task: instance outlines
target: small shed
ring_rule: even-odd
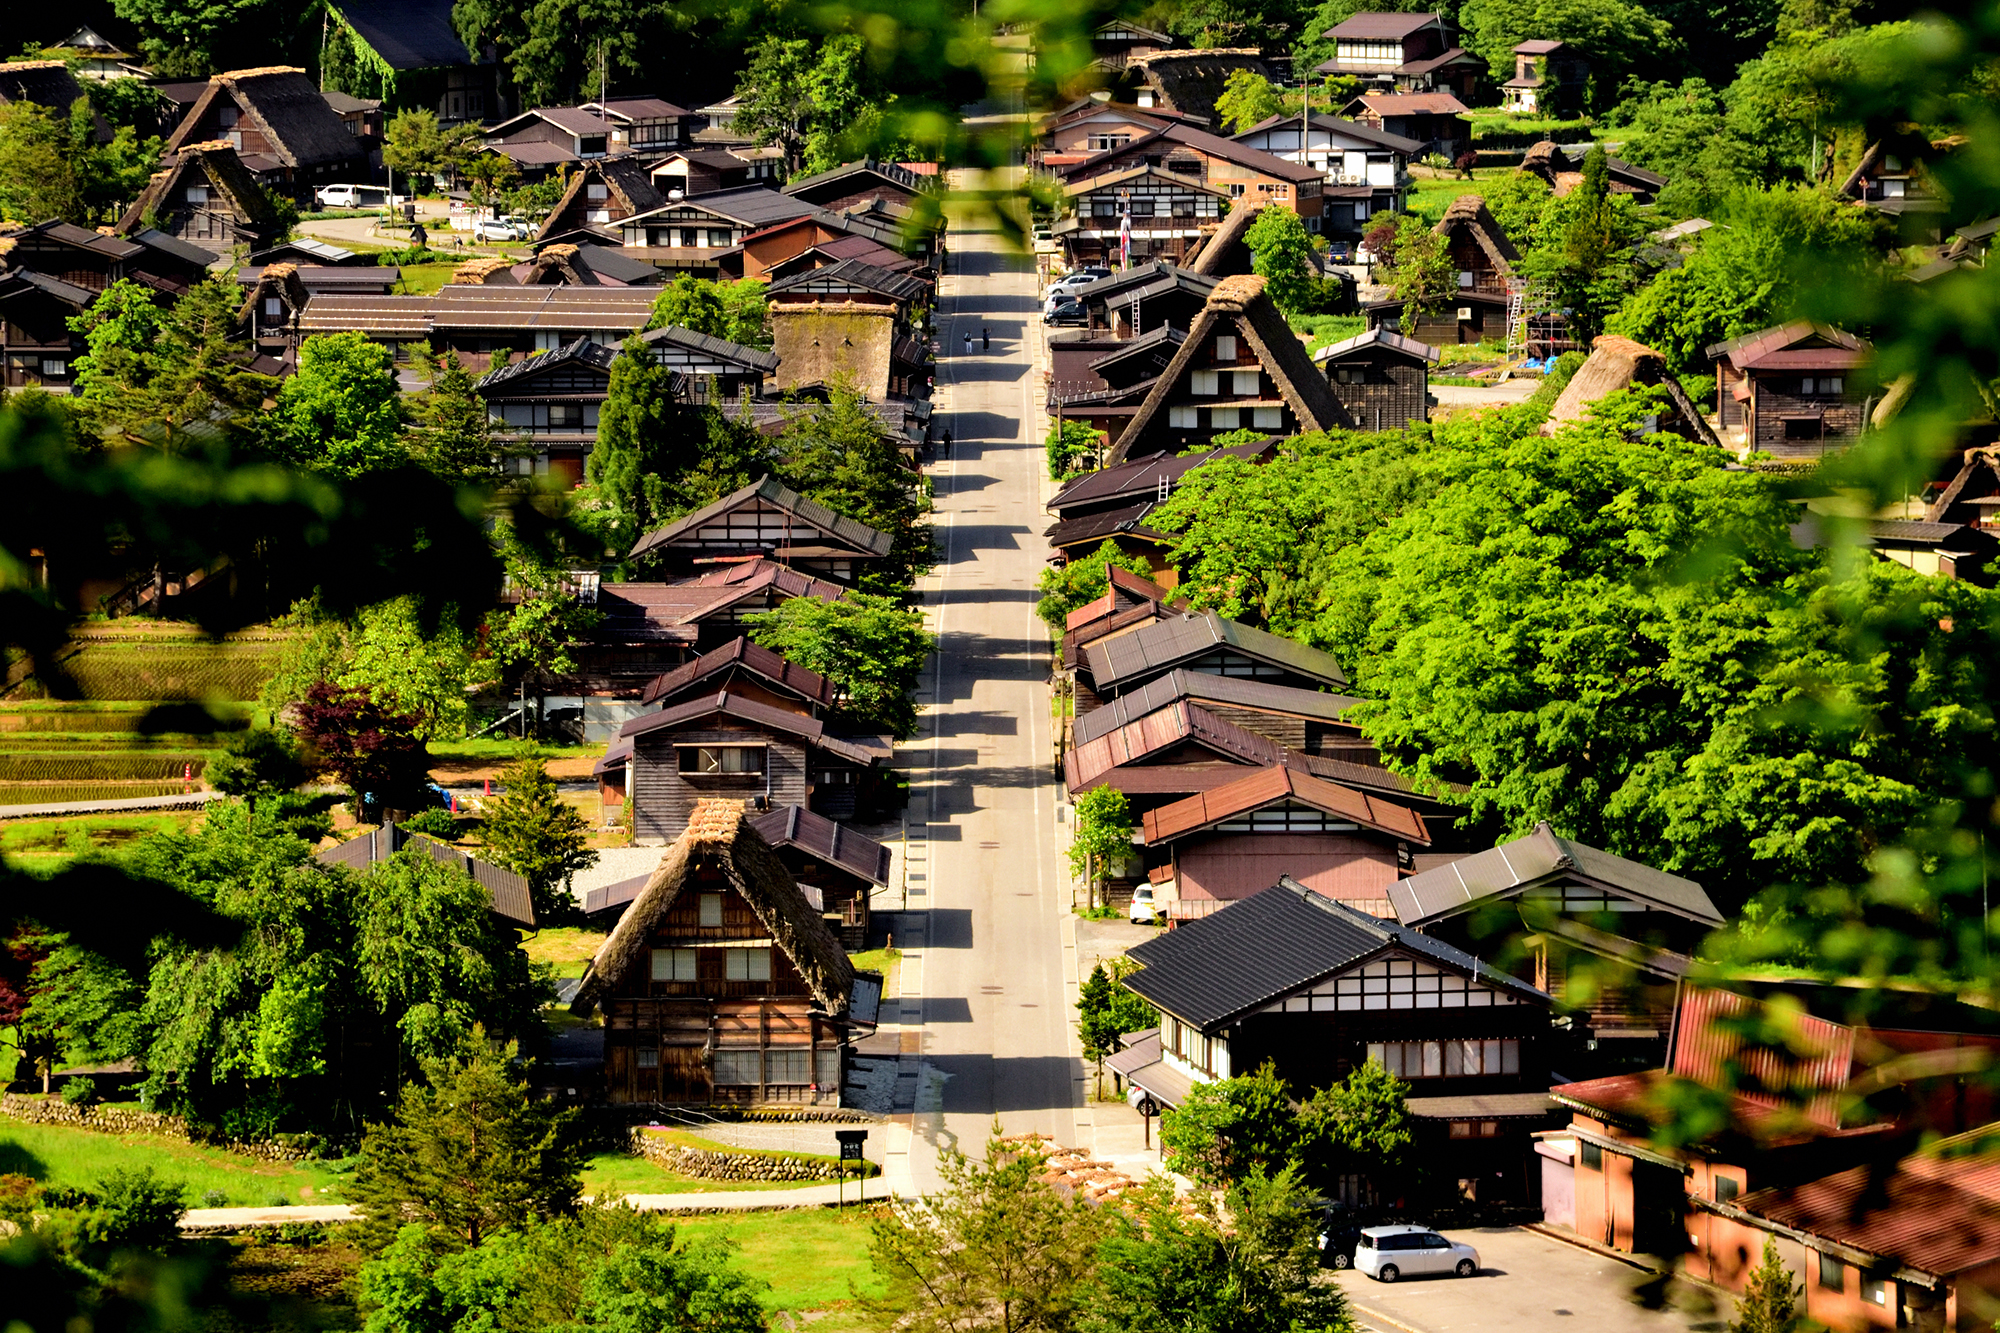
[[[1313,360],[1322,367],[1334,396],[1341,404],[1355,429],[1376,431],[1401,428],[1411,422],[1423,423],[1428,420],[1428,372],[1441,355],[1437,348],[1378,326],[1361,334],[1330,345],[1313,354]]]

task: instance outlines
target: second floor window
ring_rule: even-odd
[[[1484,1076],[1519,1073],[1519,1041],[1515,1039],[1420,1041],[1373,1043],[1367,1045],[1368,1058],[1382,1064],[1389,1072],[1405,1079],[1447,1077]]]
[[[697,950],[691,949],[664,948],[651,950],[651,979],[655,981],[693,981],[697,979]]]
[[[765,769],[765,750],[761,747],[727,746],[684,746],[678,750],[678,765],[680,773],[705,775],[762,773]]]
[[[731,981],[747,981],[768,982],[772,979],[771,952],[769,948],[724,949],[725,979]]]
[[[1803,380],[1801,392],[1803,396],[1838,396],[1844,392],[1844,378],[1836,375],[1831,377],[1808,377]]]

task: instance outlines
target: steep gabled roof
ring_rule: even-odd
[[[547,241],[573,228],[579,219],[572,215],[573,206],[580,200],[588,203],[585,191],[591,183],[601,184],[624,205],[628,217],[657,209],[667,202],[664,195],[655,187],[646,169],[629,156],[589,161],[574,174],[565,193],[545,219],[537,234],[537,241]]]
[[[1699,883],[1561,837],[1544,821],[1529,835],[1398,881],[1389,890],[1391,902],[1403,925],[1422,927],[1458,914],[1483,901],[1516,896],[1528,889],[1558,882],[1585,885],[1699,922],[1721,926],[1723,919]]]
[[[1333,686],[1346,686],[1348,679],[1333,655],[1292,640],[1222,617],[1215,610],[1176,617],[1092,646],[1084,651],[1096,687],[1100,693],[1142,682],[1218,650],[1224,649]]]
[[[1214,231],[1204,235],[1187,261],[1189,269],[1200,276],[1221,279],[1236,273],[1250,272],[1250,256],[1243,238],[1264,206],[1245,199],[1233,205],[1228,215]]]
[[[713,694],[692,697],[664,709],[629,720],[620,728],[619,737],[635,739],[659,730],[667,730],[718,715],[736,718],[766,730],[793,737],[810,748],[819,749],[866,767],[887,760],[888,752],[878,738],[841,736],[829,733],[823,720],[777,708],[723,689]]]
[[[58,60],[22,60],[0,63],[0,103],[31,102],[50,109],[64,117],[77,99],[85,95],[65,62]]]
[[[727,362],[766,373],[774,373],[780,367],[780,358],[771,352],[738,344],[676,325],[670,325],[648,331],[641,335],[648,343],[673,345]]]
[[[1240,677],[1229,677],[1178,669],[1149,682],[1137,690],[1126,692],[1075,719],[1073,730],[1074,742],[1080,745],[1183,699],[1204,705],[1220,705],[1335,723],[1362,701],[1354,697]]]
[[[773,809],[748,821],[772,847],[790,846],[835,865],[878,886],[887,886],[892,860],[890,849],[882,843],[800,806],[790,805]]]
[[[1588,407],[1610,394],[1640,384],[1660,385],[1698,441],[1720,448],[1720,442],[1660,352],[1616,335],[1601,335],[1594,340],[1590,354],[1564,387],[1541,430],[1550,435],[1562,426],[1584,419]]]
[[[698,533],[701,527],[717,517],[753,501],[760,501],[789,513],[862,556],[888,556],[894,544],[890,536],[802,496],[773,477],[767,477],[642,537],[629,554],[635,557],[673,544],[680,536]]]
[[[1281,803],[1304,805],[1341,819],[1427,846],[1430,840],[1421,815],[1409,808],[1280,764],[1252,772],[1237,780],[1145,813],[1143,820],[1143,840],[1147,846],[1163,845],[1240,816]]]
[[[1127,955],[1143,966],[1123,984],[1163,1010],[1207,1032],[1215,1030],[1290,993],[1383,955],[1404,954],[1472,979],[1493,990],[1497,1001],[1548,1005],[1550,996],[1494,969],[1454,946],[1380,920],[1286,878],[1271,888],[1134,946]]]
[[[226,72],[215,75],[163,147],[170,153],[184,149],[215,99],[227,94],[271,143],[270,155],[286,166],[300,168],[351,161],[363,155],[361,147],[301,68],[271,67]]]
[[[1455,198],[1433,229],[1434,233],[1448,239],[1460,229],[1465,229],[1500,272],[1511,274],[1515,265],[1520,262],[1520,254],[1489,211],[1482,196],[1463,195]]]
[[[220,200],[245,226],[272,226],[278,219],[273,203],[228,142],[219,140],[185,145],[170,157],[167,168],[150,176],[148,183],[118,222],[119,230],[137,230],[149,212],[172,212],[162,204],[191,173],[203,177],[216,191]]]
[[[1227,321],[1241,334],[1295,416],[1300,433],[1346,426],[1349,418],[1324,377],[1265,291],[1265,278],[1241,274],[1221,280],[1188,331],[1187,339],[1117,440],[1112,452],[1112,462],[1124,460],[1192,370],[1195,351],[1206,346],[1218,324]]]
[[[742,672],[759,678],[768,686],[810,704],[832,708],[837,702],[838,692],[823,676],[792,663],[773,651],[740,637],[650,681],[642,693],[641,702],[648,705],[671,699],[693,690],[721,675]]]
[[[587,1016],[602,996],[646,957],[651,934],[701,868],[718,869],[768,930],[772,940],[793,963],[823,1011],[837,1017],[846,1013],[856,975],[844,950],[776,854],[746,817],[742,801],[702,799],[697,803],[686,830],[664,851],[659,864],[594,957],[581,982],[572,1010]]]
[[[329,0],[329,5],[349,27],[390,68],[397,71],[462,66],[475,64],[452,22],[453,0]]]

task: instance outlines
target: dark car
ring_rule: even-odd
[[[1082,326],[1087,324],[1089,319],[1087,307],[1079,301],[1067,300],[1057,303],[1044,318],[1045,324],[1053,326]]]
[[[1316,1205],[1321,1213],[1320,1232],[1320,1263],[1322,1267],[1343,1270],[1352,1267],[1362,1228],[1386,1221],[1390,1211],[1378,1206],[1354,1206],[1335,1201],[1319,1200]]]

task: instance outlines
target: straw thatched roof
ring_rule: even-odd
[[[118,222],[116,231],[125,235],[142,227],[148,212],[164,216],[179,211],[164,204],[190,174],[204,178],[213,190],[209,206],[212,212],[225,209],[234,214],[240,224],[250,230],[275,226],[278,216],[269,196],[227,141],[218,140],[185,145],[173,156],[165,170],[152,174],[146,186]]]
[[[457,285],[511,284],[514,261],[504,256],[488,256],[464,261],[455,268],[450,279],[450,284]]]
[[[239,325],[248,325],[259,303],[264,297],[275,295],[282,300],[288,315],[303,310],[309,299],[309,294],[295,264],[283,262],[265,265],[237,311],[236,320]]]
[[[1201,276],[1218,278],[1251,272],[1251,254],[1243,237],[1265,205],[1250,203],[1247,199],[1236,201],[1227,216],[1214,231],[1205,234],[1194,252],[1187,257],[1182,266]]]
[[[1660,352],[1626,338],[1603,334],[1594,341],[1591,354],[1564,387],[1541,430],[1544,435],[1553,435],[1559,428],[1585,419],[1587,408],[1609,394],[1638,385],[1663,387],[1681,420],[1672,429],[1677,433],[1720,448],[1720,442]]]
[[[1435,234],[1448,238],[1461,229],[1466,230],[1497,269],[1503,273],[1511,273],[1514,265],[1521,261],[1519,253],[1489,211],[1483,198],[1477,195],[1463,195],[1455,199],[1433,229]]]
[[[646,169],[628,159],[591,161],[572,176],[567,190],[537,232],[537,240],[541,241],[588,225],[587,216],[594,204],[586,194],[587,185],[598,184],[605,186],[608,198],[617,200],[619,218],[652,211],[668,203],[665,195],[655,186]],[[610,210],[606,201],[597,201],[594,206]]]
[[[664,852],[660,861],[587,968],[571,1010],[583,1017],[636,966],[645,965],[653,931],[700,869],[718,870],[749,906],[799,972],[818,1005],[829,1015],[841,1016],[848,1008],[855,975],[847,954],[769,844],[747,819],[742,801],[703,799],[697,803],[687,828]]]
[[[896,311],[893,306],[850,301],[808,304],[786,303],[770,307],[774,351],[780,360],[775,384],[780,393],[804,386],[833,383],[843,375],[852,379],[858,391],[878,402],[887,398],[896,333]]]
[[[1219,281],[1174,356],[1116,442],[1106,466],[1122,463],[1135,452],[1156,419],[1160,419],[1169,398],[1177,396],[1191,373],[1196,353],[1210,345],[1210,336],[1226,323],[1243,337],[1297,420],[1299,433],[1350,426],[1350,419],[1299,339],[1265,291],[1266,279],[1255,275],[1235,275]]]
[[[218,97],[227,97],[254,128],[261,130],[269,145],[268,155],[287,167],[297,168],[348,162],[363,155],[364,151],[303,69],[294,67],[263,67],[216,74],[164,145],[168,153],[184,149]]]

